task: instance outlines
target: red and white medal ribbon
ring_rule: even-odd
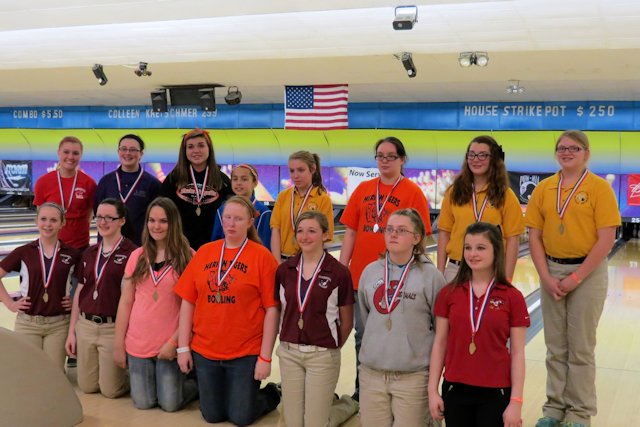
[[[574,187],[562,206],[561,207],[562,190],[563,176],[561,171],[559,174],[559,179],[557,191],[557,212],[561,220],[562,220],[565,214],[569,204],[574,195],[577,191],[580,186],[585,179],[588,173],[588,169],[585,170],[580,178],[579,178]]]
[[[410,269],[410,267],[414,260],[414,257],[412,256],[408,263],[405,265],[402,272],[396,288],[390,300],[389,298],[390,278],[389,272],[390,268],[389,266],[390,262],[388,252],[385,256],[384,283],[385,299],[387,303],[386,312],[390,314],[394,305],[403,286]]]
[[[226,247],[226,241],[223,241],[222,247],[220,255],[217,273],[218,287],[220,287],[224,281],[227,276],[230,272],[246,246],[249,238],[245,238],[237,253],[229,265],[225,272],[221,276],[223,260]]]
[[[42,280],[46,295],[47,291],[50,284],[51,279],[58,253],[59,245],[59,241],[56,241],[53,251],[50,267],[47,273],[45,260],[45,252],[42,244],[40,240],[38,240],[39,254],[42,276]],[[48,300],[48,297],[45,298]]]
[[[486,195],[481,207],[479,211],[478,212],[477,205],[477,200],[475,188],[475,186],[472,182],[472,200],[475,222],[477,222],[481,221],[481,220],[488,201],[488,195]]]
[[[94,300],[97,299],[97,292],[100,280],[101,280],[104,273],[107,265],[111,257],[118,247],[124,239],[122,235],[107,257],[105,261],[100,268],[100,264],[99,260],[102,255],[102,251],[104,240],[100,244],[96,258],[94,268],[95,285],[94,296]]]
[[[471,336],[470,353],[473,354],[476,348],[475,345],[475,336],[479,329],[485,308],[491,291],[494,285],[495,281],[495,276],[489,284],[485,293],[481,308],[476,321],[474,314],[473,293],[473,286],[471,280],[469,283],[469,315],[471,330]]]
[[[381,214],[392,193],[397,186],[403,178],[402,174],[398,178],[394,184],[385,198],[384,202],[380,206],[379,200],[380,196],[379,195],[379,191],[381,179],[379,177],[376,187],[376,196],[375,200],[376,206],[376,213],[375,222],[373,228],[374,233],[377,233],[380,227],[378,223]]]
[[[57,175],[61,204],[65,213],[70,208],[75,192],[78,175],[77,169],[75,172],[74,180],[73,182],[69,200],[68,203],[65,203],[61,175],[58,169]]]
[[[152,267],[149,261],[149,266],[150,276],[152,280],[154,288],[154,292],[152,296],[156,302],[159,296],[157,290],[158,285],[167,274],[172,270],[172,266],[169,264],[165,265],[163,269],[162,269],[156,274]]]
[[[194,189],[196,196],[196,204],[197,204],[199,208],[205,192],[208,176],[209,168],[208,166],[206,167],[204,180],[202,184],[202,188],[200,192],[198,189],[197,183],[193,169],[193,168],[190,164],[190,173],[194,187]]]
[[[301,330],[303,326],[303,314],[309,301],[309,297],[319,274],[324,260],[326,256],[326,252],[324,252],[316,267],[311,278],[306,292],[303,299],[301,287],[302,286],[303,266],[304,262],[302,253],[297,267],[298,271],[296,287],[296,295],[299,314],[299,318],[298,325]]]
[[[131,195],[132,195],[142,176],[144,171],[141,165],[140,167],[140,171],[135,181],[129,190],[126,196],[127,197],[123,196],[121,182],[118,171],[121,170],[120,166],[116,171],[116,175],[117,185],[119,195],[122,202],[126,204],[127,201]]]
[[[300,215],[310,195],[310,194],[314,187],[310,186],[307,191],[303,199],[300,207],[297,213],[294,218],[294,211],[295,191],[295,187],[292,191],[290,207],[290,211],[291,227],[295,234],[295,223]]]

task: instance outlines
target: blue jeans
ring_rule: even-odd
[[[194,364],[198,380],[200,399],[200,408],[204,419],[210,423],[217,423],[227,421],[239,426],[247,426],[263,415],[275,409],[279,403],[279,396],[260,389],[260,381],[254,380],[254,373],[257,356],[247,356],[230,360],[214,360],[208,359],[195,352],[192,352]]]
[[[130,377],[131,395],[134,406],[139,409],[148,409],[157,406],[168,412],[175,412],[197,397],[197,383],[192,379],[187,379],[181,372],[176,360],[163,360],[155,358],[140,358],[127,354]]]

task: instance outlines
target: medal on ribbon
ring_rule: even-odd
[[[381,214],[383,210],[393,191],[397,186],[403,178],[402,174],[396,181],[385,198],[381,206],[379,200],[380,196],[379,195],[379,191],[381,179],[378,180],[376,187],[376,196],[375,200],[376,206],[376,215],[374,224],[373,228],[373,232],[376,233],[379,231],[380,227],[379,222]]]
[[[478,315],[477,322],[474,316],[473,291],[473,286],[471,282],[469,282],[469,315],[471,327],[471,341],[469,345],[469,354],[472,355],[476,352],[477,347],[475,341],[475,336],[479,329],[480,325],[489,296],[495,282],[495,276],[489,284],[485,293],[483,302],[480,311]]]
[[[92,297],[93,297],[93,300],[97,300],[99,294],[98,293],[99,283],[105,271],[105,267],[106,267],[111,257],[116,250],[122,242],[124,240],[124,236],[121,236],[117,243],[113,247],[106,257],[106,259],[101,267],[99,261],[103,254],[103,248],[104,240],[100,243],[97,254],[95,262],[94,269],[95,285]]]
[[[38,242],[39,254],[43,285],[44,289],[44,293],[42,298],[44,303],[47,303],[49,299],[48,292],[48,287],[49,287],[58,253],[59,247],[59,241],[56,241],[53,251],[50,267],[47,272],[45,261],[45,252],[42,243],[39,238]]]
[[[385,256],[384,281],[384,296],[386,304],[386,312],[387,316],[386,328],[390,331],[392,327],[391,313],[395,303],[398,299],[400,292],[403,287],[411,266],[414,260],[413,255],[408,262],[403,268],[400,278],[395,289],[391,289],[390,282],[390,261],[388,251]]]
[[[475,186],[472,182],[472,200],[475,222],[480,222],[481,220],[488,201],[488,195],[486,195],[481,207],[479,211],[478,212],[477,205],[477,198],[475,188]]]
[[[222,272],[222,267],[226,245],[226,241],[223,241],[219,259],[217,274],[217,282],[218,290],[215,296],[216,303],[220,303],[222,299],[220,288],[227,276],[230,272],[238,259],[245,248],[248,242],[248,238],[245,238],[237,253],[233,259],[228,266],[223,275]]]
[[[206,168],[205,175],[202,185],[201,191],[198,190],[197,182],[195,176],[192,166],[190,164],[190,173],[194,187],[196,197],[196,201],[197,207],[195,211],[196,215],[199,216],[201,215],[201,205],[202,201],[205,191],[207,183],[209,169],[208,165]]]
[[[63,208],[64,213],[66,213],[70,207],[73,199],[76,187],[77,182],[78,174],[77,170],[76,170],[68,203],[65,203],[64,194],[62,184],[62,180],[61,175],[58,169],[57,175],[61,204]]]
[[[314,187],[310,186],[307,190],[301,204],[294,218],[294,209],[295,193],[295,189],[292,191],[290,207],[290,212],[291,226],[295,235],[295,224],[297,220],[305,206],[310,194]]]
[[[156,275],[156,273],[151,266],[151,264],[149,261],[150,276],[152,280],[154,288],[154,292],[152,296],[154,301],[157,301],[159,297],[157,290],[158,285],[162,280],[172,269],[172,265],[168,264],[163,267]]]
[[[302,330],[304,326],[303,314],[307,306],[312,289],[316,282],[327,252],[324,252],[318,263],[312,275],[306,292],[303,299],[301,286],[302,286],[303,267],[304,263],[302,253],[300,256],[300,260],[297,266],[298,270],[296,288],[296,295],[299,317],[297,324],[300,330]]]
[[[578,189],[585,179],[588,173],[588,169],[586,169],[576,183],[574,187],[565,201],[561,206],[562,189],[563,177],[562,172],[559,173],[559,179],[557,191],[557,200],[556,209],[558,214],[560,218],[561,223],[559,227],[559,232],[561,235],[564,234],[565,228],[563,219],[571,200]]]
[[[122,202],[125,204],[129,198],[133,193],[139,182],[144,172],[142,166],[140,166],[140,171],[136,179],[129,190],[126,196],[127,197],[123,196],[122,185],[121,187],[121,182],[118,171],[121,170],[121,167],[118,167],[115,173],[117,182],[118,193]]]

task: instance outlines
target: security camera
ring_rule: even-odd
[[[108,81],[107,77],[104,72],[103,67],[101,64],[95,64],[92,68],[93,73],[97,80],[100,85],[102,86],[106,85]]]
[[[393,21],[393,28],[396,30],[411,30],[417,21],[418,10],[417,6],[399,6],[395,8],[395,17]]]
[[[414,63],[412,59],[412,54],[409,52],[403,52],[400,59],[406,71],[409,78],[413,78],[417,75],[417,70]]]
[[[138,64],[138,68],[134,70],[135,74],[140,77],[145,76],[151,76],[152,72],[147,69],[148,65],[149,64],[145,62],[141,62]]]

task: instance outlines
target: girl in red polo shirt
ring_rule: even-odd
[[[123,368],[128,366],[131,384],[131,395],[135,408],[148,409],[157,406],[168,412],[177,411],[196,397],[197,387],[193,379],[187,379],[178,366],[176,358],[178,320],[181,300],[173,291],[176,282],[192,257],[193,251],[182,231],[181,219],[177,207],[169,198],[160,197],[153,200],[147,209],[142,237],[143,245],[132,253],[126,267],[116,323],[116,334],[113,357],[117,365]]]
[[[129,386],[126,371],[115,364],[113,360],[113,351],[115,332],[115,322],[124,271],[130,254],[137,246],[122,235],[122,229],[126,222],[127,211],[125,205],[119,200],[108,198],[99,203],[95,218],[98,232],[102,238],[101,243],[92,246],[84,252],[76,275],[78,279],[78,287],[74,296],[70,326],[65,346],[69,357],[77,357],[77,379],[79,388],[86,393],[101,392],[105,397],[114,398],[121,396],[129,390]]]
[[[431,356],[428,390],[430,412],[435,419],[440,420],[444,416],[447,427],[518,427],[522,426],[521,413],[525,372],[525,334],[530,322],[526,304],[521,292],[511,285],[505,275],[505,261],[502,235],[497,227],[489,223],[477,222],[468,227],[464,237],[463,258],[460,268],[452,283],[445,287],[439,294],[435,304],[436,334]],[[442,396],[438,393],[438,385],[444,369]]]
[[[18,312],[15,323],[15,332],[32,344],[43,351],[63,370],[65,359],[65,341],[69,325],[69,312],[71,304],[68,294],[70,287],[70,277],[80,256],[79,252],[58,239],[58,235],[66,222],[62,206],[46,201],[37,208],[36,224],[39,232],[38,239],[14,250],[0,262],[0,279],[12,271],[20,272],[20,297],[14,301],[0,280],[0,299],[11,312]]]
[[[282,379],[283,409],[284,419],[287,425],[304,427],[338,425],[357,412],[358,404],[348,395],[334,401],[334,393],[340,370],[340,350],[350,333],[353,323],[353,287],[349,270],[324,250],[323,242],[327,237],[329,226],[326,216],[320,212],[308,211],[301,214],[296,223],[296,240],[301,253],[281,263],[276,274],[276,284],[282,305],[282,321],[280,335],[280,345],[277,351]]]
[[[226,202],[222,220],[225,238],[203,245],[196,253],[176,284],[175,291],[182,299],[179,323],[178,348],[178,363],[185,374],[195,367],[198,380],[201,413],[207,422],[216,423],[226,421],[242,426],[251,424],[258,418],[277,407],[280,397],[275,384],[271,383],[259,390],[260,381],[267,378],[271,371],[271,358],[279,321],[279,304],[275,297],[275,272],[278,264],[267,248],[261,244],[254,226],[255,210],[251,202],[240,196],[233,196]]]

